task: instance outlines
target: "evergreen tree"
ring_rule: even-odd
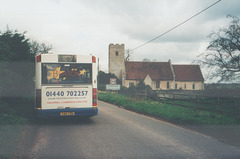
[[[34,62],[35,56],[39,52],[34,52],[32,48],[33,48],[33,43],[31,43],[29,39],[25,36],[26,32],[21,33],[7,29],[8,30],[0,34],[0,90],[0,97],[7,97],[5,98],[14,97],[19,97],[31,95],[33,94],[34,86],[34,77],[35,71]],[[39,45],[40,46],[43,44]]]

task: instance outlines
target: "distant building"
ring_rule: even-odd
[[[204,90],[204,79],[200,69],[199,65],[172,65],[171,61],[165,62],[148,62],[126,61],[124,59],[124,52],[125,54],[124,44],[119,45],[119,44],[113,45],[115,44],[109,44],[109,72],[115,74],[118,78],[122,80],[122,85],[126,87],[135,86],[142,81],[147,85],[148,85],[154,90],[168,90],[172,89],[193,90]]]

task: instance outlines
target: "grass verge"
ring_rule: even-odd
[[[239,124],[239,119],[235,116],[206,111],[197,111],[193,109],[185,108],[171,105],[167,104],[159,103],[155,101],[151,100],[142,100],[138,99],[138,100],[130,98],[120,94],[110,93],[101,93],[101,91],[98,95],[99,99],[122,107],[126,109],[130,110],[147,115],[153,116],[162,119],[175,123],[182,124],[210,124],[214,125],[227,124]]]
[[[32,98],[14,98],[9,99],[3,99],[0,103],[0,154],[0,158],[9,158],[13,157],[17,149],[18,140],[20,139],[23,130],[25,125],[29,118],[31,114],[32,106]]]

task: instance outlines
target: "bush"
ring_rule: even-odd
[[[24,117],[22,117],[18,116],[18,113],[16,113],[15,109],[7,103],[3,102],[0,101],[0,111],[1,109],[0,116],[0,124],[6,125],[11,124],[12,124],[16,125],[23,124],[28,120]]]

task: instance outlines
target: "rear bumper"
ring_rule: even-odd
[[[71,116],[93,116],[98,114],[98,108],[96,107],[92,107],[94,108],[80,108],[64,109],[46,109],[44,110],[40,109],[36,109],[36,114],[38,118],[56,117]]]

